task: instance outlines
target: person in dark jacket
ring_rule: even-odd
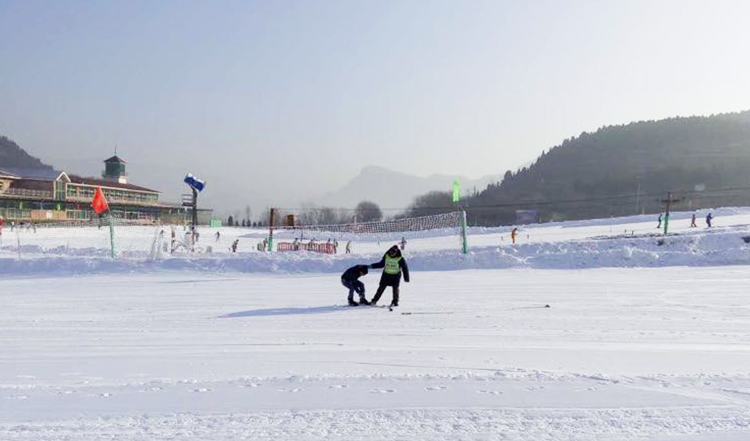
[[[368,273],[368,265],[355,265],[344,272],[341,277],[341,281],[344,286],[349,289],[348,300],[349,306],[367,305],[371,304],[365,299],[365,285],[357,279],[362,276]],[[355,302],[353,298],[353,295],[356,290],[359,296],[359,303]]]
[[[394,245],[385,253],[381,261],[370,265],[370,269],[384,268],[381,277],[379,286],[375,295],[371,300],[371,305],[375,306],[388,285],[392,287],[393,295],[391,306],[398,306],[399,302],[399,288],[402,271],[404,279],[407,284],[410,280],[408,268],[406,261],[403,257],[397,245]]]

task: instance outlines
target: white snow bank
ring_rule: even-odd
[[[538,242],[472,247],[467,256],[454,249],[432,249],[428,246],[404,252],[410,269],[418,271],[443,271],[468,269],[513,268],[569,269],[584,268],[744,265],[750,264],[750,246],[743,238],[750,236],[750,226],[737,226],[709,230],[689,231],[666,236],[655,234],[603,236],[577,240]],[[281,253],[244,252],[231,254],[175,255],[153,261],[123,258],[111,259],[104,252],[89,258],[78,255],[35,254],[29,249],[24,250],[25,258],[18,259],[13,253],[0,254],[0,275],[49,275],[145,272],[169,270],[256,273],[329,273],[342,272],[351,265],[377,262],[389,244],[382,244],[381,251],[358,254],[325,255],[307,252]]]

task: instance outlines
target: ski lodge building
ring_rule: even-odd
[[[144,224],[161,223],[182,224],[188,222],[191,216],[191,207],[184,204],[176,204],[164,203],[158,200],[161,192],[129,183],[124,160],[115,155],[104,161],[105,169],[101,179],[84,177],[50,169],[25,169],[0,167],[0,216],[4,217],[6,222],[14,221],[19,222],[87,222],[96,218],[91,205],[96,188],[101,187],[110,207],[112,214],[117,218]],[[209,224],[212,212],[210,209],[199,209],[198,216],[199,223]]]

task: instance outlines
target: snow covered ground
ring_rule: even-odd
[[[243,440],[247,439],[418,440],[632,440],[693,441],[750,439],[750,247],[741,238],[750,234],[750,209],[715,210],[715,229],[689,228],[686,214],[674,215],[670,237],[657,236],[653,216],[524,227],[517,245],[509,245],[508,229],[471,229],[471,255],[461,256],[455,236],[442,233],[409,237],[405,255],[412,270],[412,283],[404,284],[400,308],[347,307],[337,274],[351,264],[376,261],[389,243],[357,241],[354,255],[327,256],[308,253],[259,253],[248,248],[238,253],[219,251],[199,256],[173,255],[152,261],[138,257],[113,259],[89,251],[99,232],[68,232],[67,244],[53,244],[61,234],[50,231],[26,232],[20,260],[6,228],[0,263],[0,440]],[[223,228],[220,244],[237,238],[254,244],[263,232]],[[375,271],[363,278],[371,297],[379,276]],[[130,229],[118,234],[141,237],[154,233],[151,227],[147,235]]]

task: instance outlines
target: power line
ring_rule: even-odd
[[[394,207],[378,208],[382,211],[433,210],[450,210],[458,208],[473,210],[479,210],[520,207],[537,207],[555,205],[570,205],[620,201],[630,199],[654,197],[658,198],[664,195],[665,191],[646,193],[638,193],[574,199],[548,200],[517,200],[509,202],[463,206],[448,205],[440,206]],[[684,197],[689,195],[712,199],[721,197],[732,196],[727,192],[750,191],[750,187],[729,187],[702,191],[694,190],[672,191],[672,193]],[[321,211],[348,212],[356,212],[357,208],[329,207],[311,207],[297,208],[281,207],[276,210],[291,212],[317,212]]]

